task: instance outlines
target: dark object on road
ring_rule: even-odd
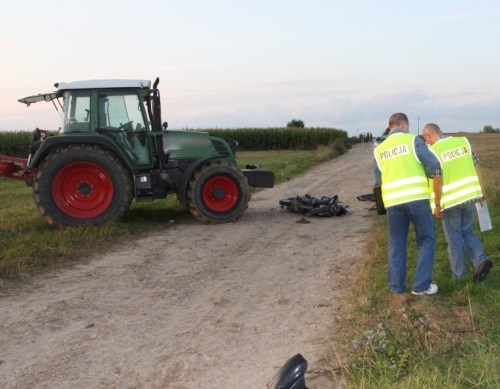
[[[374,192],[370,194],[365,194],[357,196],[357,198],[359,201],[370,202],[374,202],[376,201]],[[366,208],[370,211],[377,210],[377,205],[375,204],[369,208]]]
[[[307,369],[308,364],[301,354],[297,354],[289,359],[280,369],[271,381],[261,389],[308,389],[305,385],[305,380],[304,375]]]
[[[348,213],[347,206],[339,205],[338,195],[331,197],[323,196],[319,199],[309,194],[299,195],[292,198],[284,199],[280,200],[279,203],[281,207],[286,209],[291,212],[303,214],[309,216],[324,216],[328,217],[333,216],[342,216]]]
[[[375,201],[375,196],[372,192],[372,194],[365,194],[357,196],[357,199],[360,201]]]

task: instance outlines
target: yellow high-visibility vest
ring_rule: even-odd
[[[473,160],[470,145],[468,141],[465,137],[449,137],[439,140],[430,147],[437,155],[440,161],[443,172],[443,181],[442,196],[440,202],[440,207],[443,210],[482,196],[481,188]],[[431,204],[433,210],[435,206],[433,192]]]
[[[386,208],[392,206],[417,200],[425,199],[430,200],[431,194],[428,181],[424,167],[418,159],[415,152],[414,143],[415,135],[404,133],[396,133],[389,136],[385,141],[375,148],[374,152],[377,163],[382,175],[382,197]]]

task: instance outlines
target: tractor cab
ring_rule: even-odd
[[[159,126],[154,122],[154,107],[159,106],[159,98],[154,98],[158,95],[150,89],[151,85],[150,81],[144,80],[90,80],[55,84],[59,91],[23,98],[18,101],[28,104],[40,101],[52,101],[57,108],[54,99],[58,102],[62,112],[59,133],[66,135],[98,134],[113,139],[125,153],[133,166],[140,168],[152,165],[150,145],[148,133]]]
[[[146,104],[148,93],[145,89],[150,89],[150,82],[141,80],[93,80],[59,84],[59,90],[63,90],[63,114],[61,120],[61,133],[68,134],[96,133],[112,138],[126,153],[134,166],[138,167],[151,165],[151,153],[147,134],[150,129],[150,122],[148,118]]]

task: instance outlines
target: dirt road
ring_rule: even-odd
[[[328,366],[324,356],[332,354],[334,339],[340,337],[335,324],[343,308],[356,267],[365,250],[364,240],[369,231],[374,212],[366,210],[373,203],[359,202],[355,196],[371,192],[373,145],[360,143],[339,159],[329,162],[301,177],[253,195],[248,209],[238,222],[222,225],[202,224],[189,217],[172,223],[167,230],[140,240],[132,241],[120,250],[110,251],[69,269],[60,270],[41,277],[14,294],[4,289],[0,302],[0,388],[21,389],[96,388],[257,389],[264,385],[291,356],[299,352],[309,361],[309,368],[321,369]],[[319,197],[338,194],[341,201],[349,206],[347,216],[325,218],[311,217],[309,224],[296,223],[300,216],[279,208],[279,199],[306,193]],[[306,378],[309,389],[341,387],[323,376],[312,380],[308,373]]]

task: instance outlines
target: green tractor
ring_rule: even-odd
[[[256,165],[249,165],[243,170],[238,169],[235,156],[237,144],[235,140],[202,132],[167,130],[167,123],[162,123],[159,86],[157,78],[153,86],[146,80],[92,80],[55,84],[57,91],[28,97],[18,100],[28,105],[41,101],[51,101],[57,110],[61,109],[61,124],[58,136],[47,136],[47,131],[36,129],[27,160],[0,156],[0,177],[23,179],[33,188],[36,205],[49,224],[61,228],[80,225],[97,225],[124,215],[128,210],[133,199],[143,202],[166,198],[168,194],[174,194],[182,205],[188,206],[193,215],[204,222],[221,223],[234,221],[244,213],[250,199],[250,187],[274,187],[274,172],[261,170]]]

